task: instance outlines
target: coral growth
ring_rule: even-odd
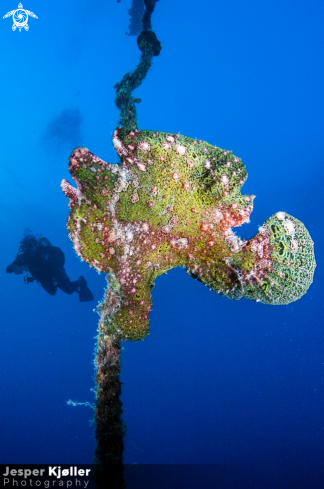
[[[249,221],[254,196],[241,194],[240,189],[247,177],[246,169],[241,160],[231,153],[201,141],[191,139],[180,134],[122,129],[115,130],[113,142],[123,165],[107,164],[82,147],[77,149],[70,156],[70,171],[77,185],[77,190],[64,180],[61,187],[70,201],[71,212],[68,223],[69,235],[79,256],[98,271],[107,273],[113,286],[100,306],[101,314],[100,327],[122,339],[141,340],[149,333],[149,314],[151,307],[151,291],[158,276],[175,267],[186,267],[189,274],[220,294],[232,299],[248,298],[268,304],[287,304],[300,298],[311,284],[315,267],[313,243],[304,225],[292,216],[279,212],[268,219],[260,228],[256,236],[247,241],[241,240],[231,229]]]

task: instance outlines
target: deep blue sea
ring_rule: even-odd
[[[312,287],[301,300],[286,306],[270,306],[246,300],[232,301],[219,296],[188,276],[184,269],[175,269],[157,280],[153,293],[153,309],[150,314],[151,334],[143,342],[122,344],[123,418],[126,424],[125,462],[131,464],[236,464],[252,467],[258,489],[324,487],[324,324],[323,273],[324,97],[324,2],[319,0],[228,1],[159,0],[151,20],[163,47],[141,87],[133,93],[143,101],[137,105],[139,128],[184,134],[232,151],[245,162],[249,176],[241,192],[257,195],[250,223],[236,230],[241,237],[250,238],[270,215],[283,210],[304,222],[314,241],[317,266]],[[12,31],[12,18],[1,17],[17,7],[18,0],[1,1],[0,30],[2,75],[0,101],[1,127],[0,178],[0,297],[1,315],[0,338],[0,464],[84,464],[92,462],[95,446],[92,408],[67,406],[67,400],[93,403],[95,338],[99,316],[93,311],[102,297],[106,279],[78,259],[67,236],[68,201],[59,188],[62,177],[72,182],[68,169],[68,157],[75,146],[83,145],[108,163],[119,161],[110,140],[119,115],[114,103],[114,84],[136,67],[140,55],[135,36],[128,36],[130,0],[48,2],[28,0],[23,6],[39,17],[29,19],[29,31]],[[35,283],[25,285],[22,276],[5,273],[6,266],[14,260],[25,227],[42,234],[65,252],[67,272],[72,280],[84,275],[95,297],[95,302],[80,303],[76,294],[69,296],[60,291],[53,298]]]

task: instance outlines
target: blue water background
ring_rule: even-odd
[[[252,237],[263,222],[276,211],[286,211],[305,223],[315,243],[317,265],[314,283],[304,298],[288,306],[267,306],[243,299],[237,302],[220,297],[187,276],[184,269],[177,269],[158,279],[153,292],[153,309],[150,315],[151,333],[144,342],[123,344],[122,367],[124,418],[128,429],[125,444],[126,463],[253,464],[261,488],[272,478],[278,481],[286,466],[311,475],[321,470],[324,453],[323,209],[324,151],[323,126],[324,112],[323,25],[324,3],[318,0],[260,2],[160,0],[153,15],[153,26],[163,47],[143,85],[134,93],[139,99],[139,127],[145,129],[178,132],[229,149],[243,159],[250,176],[241,191],[257,195],[250,223],[236,230],[241,237]],[[117,121],[113,85],[137,65],[139,54],[135,37],[127,36],[130,1],[44,2],[33,0],[23,5],[40,17],[29,21],[30,32],[11,32],[12,18],[0,20],[1,60],[2,67],[0,106],[1,119],[0,188],[1,217],[0,292],[1,321],[0,334],[0,463],[91,463],[95,447],[91,408],[67,406],[66,401],[94,402],[94,348],[98,316],[92,311],[102,296],[106,280],[77,259],[67,235],[68,202],[60,189],[61,178],[70,179],[67,167],[68,157],[74,146],[83,145],[108,162],[118,161],[110,140]],[[79,303],[76,295],[68,296],[60,291],[53,298],[35,284],[24,285],[22,277],[5,274],[5,267],[13,261],[25,226],[42,233],[65,251],[67,272],[73,280],[83,273],[96,298],[94,303]],[[1,5],[2,15],[16,7],[15,2],[7,0]]]

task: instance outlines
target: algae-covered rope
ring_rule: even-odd
[[[96,365],[97,369],[96,380],[97,387],[96,394],[96,406],[95,413],[97,445],[94,462],[96,466],[96,486],[99,488],[108,486],[112,489],[121,489],[125,487],[123,475],[123,459],[125,426],[122,420],[122,413],[120,369],[121,335],[109,329],[109,322],[117,316],[122,305],[117,290],[113,285],[113,281],[110,277],[104,299],[99,307],[101,319],[99,323],[98,333],[98,344],[96,354]],[[137,43],[142,53],[138,66],[133,73],[126,73],[121,82],[115,85],[116,91],[116,104],[120,111],[120,124],[127,129],[133,130],[137,128],[137,124],[135,103],[136,99],[132,98],[132,91],[139,86],[146,75],[152,63],[152,58],[160,53],[161,46],[155,34],[151,29],[151,16],[155,7],[156,0],[144,0],[145,9],[142,21],[143,29],[137,39]]]
[[[142,53],[139,63],[134,71],[126,73],[121,81],[114,86],[116,90],[116,97],[115,101],[118,108],[120,110],[119,125],[128,129],[133,130],[137,129],[137,113],[135,103],[139,101],[133,98],[132,92],[140,86],[152,64],[153,56],[159,56],[161,49],[161,44],[152,30],[151,23],[151,16],[154,10],[156,2],[155,0],[144,0],[145,5],[145,9],[142,21],[143,30],[139,35],[137,39],[138,46]]]

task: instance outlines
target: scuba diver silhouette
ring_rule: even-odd
[[[94,300],[92,292],[88,289],[86,279],[81,275],[78,280],[72,282],[69,278],[64,268],[65,258],[63,251],[59,248],[51,245],[50,241],[44,237],[37,238],[30,232],[26,232],[20,244],[17,256],[13,262],[6,269],[6,273],[14,273],[17,275],[27,272],[24,278],[25,285],[35,281],[39,284],[51,295],[55,295],[58,287],[67,294],[78,293],[80,302],[85,302]],[[27,276],[29,271],[31,276]]]

